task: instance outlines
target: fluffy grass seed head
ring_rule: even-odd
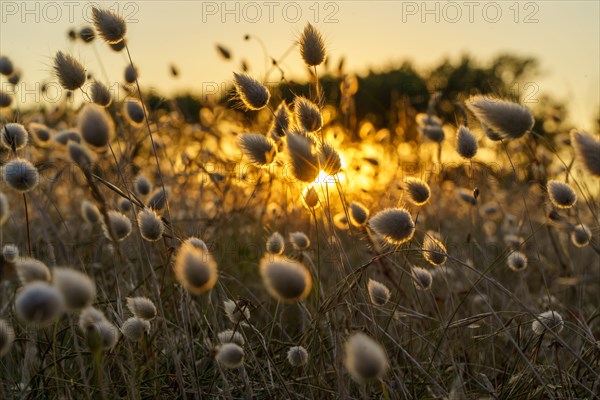
[[[95,39],[96,35],[94,28],[90,26],[86,26],[82,28],[81,28],[79,32],[79,36],[82,41],[86,43],[90,43],[91,42]]]
[[[563,209],[567,209],[573,207],[577,200],[577,196],[574,190],[566,183],[560,182],[555,180],[551,180],[547,182],[547,189],[549,197],[552,203],[555,207]]]
[[[523,253],[519,251],[513,251],[507,258],[507,265],[511,270],[516,271],[521,271],[525,269],[528,265],[528,261],[527,256]]]
[[[127,298],[127,307],[134,316],[141,319],[148,320],[153,320],[157,314],[157,310],[153,302],[149,298],[145,297],[137,296],[139,297],[131,297]]]
[[[152,190],[153,186],[149,179],[144,175],[143,174],[139,174],[135,179],[133,183],[133,186],[135,191],[138,195],[143,197],[148,195]]]
[[[418,178],[414,177],[409,177],[405,179],[405,185],[406,191],[408,195],[409,200],[414,204],[418,206],[422,206],[428,202],[431,196],[431,191],[429,185],[424,181]]]
[[[265,86],[249,75],[244,73],[234,73],[234,84],[237,95],[246,109],[251,110],[259,110],[267,106],[270,98],[270,94],[268,90]]]
[[[6,223],[10,216],[10,208],[7,196],[4,193],[0,192],[0,227]]]
[[[323,63],[326,57],[326,52],[324,40],[319,31],[311,24],[307,23],[299,39],[300,50],[301,56],[307,66],[317,66]]]
[[[91,152],[88,151],[86,147],[76,142],[70,141],[67,146],[68,153],[71,160],[79,166],[83,171],[88,171],[94,162],[94,157]]]
[[[369,209],[361,203],[355,201],[350,204],[348,211],[349,217],[350,217],[350,221],[353,226],[360,227],[365,226],[368,222],[369,217],[370,213]]]
[[[121,213],[112,209],[111,211],[108,211],[108,220],[110,225],[114,231],[116,238],[119,242],[124,240],[130,235],[132,230],[132,226],[131,222],[128,217]],[[108,227],[103,223],[102,227],[106,237],[111,239],[111,236]]]
[[[294,100],[294,109],[295,119],[298,125],[307,132],[315,132],[322,128],[323,124],[323,118],[318,106],[303,96],[296,96]]]
[[[126,98],[123,103],[123,110],[127,120],[131,125],[135,127],[139,127],[143,125],[145,120],[145,112],[143,107],[139,100],[132,98]]]
[[[216,355],[216,359],[220,365],[228,369],[233,369],[238,368],[242,366],[244,361],[244,350],[238,344],[231,342],[224,344],[220,346]]]
[[[345,354],[344,363],[345,367],[353,379],[357,382],[362,384],[382,377],[386,372],[389,367],[389,362],[385,351],[381,345],[365,334],[360,332],[352,334],[345,343]]]
[[[447,258],[447,251],[445,245],[441,241],[434,237],[436,233],[428,232],[424,238],[423,243],[422,249],[424,258],[432,265],[437,266],[442,266],[446,262]]]
[[[314,186],[307,186],[302,192],[301,198],[302,198],[303,203],[308,209],[312,209],[316,208],[320,205],[319,198],[317,191],[315,190]]]
[[[28,135],[27,131],[23,125],[16,123],[7,123],[2,129],[0,133],[0,143],[6,148],[14,152],[23,148],[27,145],[28,141]]]
[[[218,333],[218,338],[220,342],[224,344],[227,343],[234,343],[241,347],[243,347],[245,343],[245,340],[243,336],[240,332],[229,329],[228,329]]]
[[[409,212],[402,208],[388,208],[378,213],[369,220],[369,225],[373,231],[384,238],[389,243],[395,245],[399,245],[409,240],[413,237],[415,230],[415,225]]]
[[[203,240],[196,237],[190,237],[184,241],[184,244],[188,244],[201,250],[205,252],[209,252],[208,246],[206,244]]]
[[[285,244],[284,237],[278,232],[274,232],[267,240],[266,245],[266,249],[268,253],[278,255],[282,254],[285,249]]]
[[[85,105],[79,113],[78,122],[78,128],[81,133],[82,137],[86,143],[94,148],[102,149],[109,144],[115,133],[115,129],[113,120],[103,107],[93,103],[90,103]]]
[[[297,261],[286,259],[280,256],[269,256],[263,258],[260,263],[260,273],[264,284],[271,295],[277,299],[285,302],[292,303],[306,299],[312,287],[312,279],[310,274],[306,267]]]
[[[313,142],[307,137],[303,135],[289,133],[287,136],[287,151],[291,162],[293,175],[297,179],[303,182],[310,183],[314,182],[318,176],[320,171],[320,161]]]
[[[592,236],[591,230],[587,226],[583,224],[579,224],[574,227],[571,233],[571,240],[573,244],[577,247],[585,247],[590,243]]]
[[[90,279],[88,275],[76,270],[68,268],[53,268],[52,281],[54,286],[62,293],[67,310],[71,311],[75,311],[83,309],[92,304],[96,295],[96,288],[94,282]]]
[[[13,74],[14,70],[14,66],[12,62],[8,57],[4,56],[0,56],[0,74],[5,76],[7,77]]]
[[[162,210],[166,207],[167,199],[169,195],[170,191],[170,187],[164,187],[164,191],[162,187],[159,187],[150,195],[147,201],[147,207],[156,211]]]
[[[466,127],[461,125],[458,130],[457,135],[456,149],[458,153],[462,158],[470,160],[477,154],[478,148],[478,144],[477,139],[473,133]]]
[[[4,90],[0,90],[0,109],[3,108],[7,108],[11,106],[13,100],[11,95],[5,91]]]
[[[2,174],[4,182],[11,188],[16,191],[22,193],[28,192],[34,189],[39,184],[39,175],[38,171],[32,163],[26,159],[14,158],[5,164],[2,168]]]
[[[287,359],[289,363],[292,367],[300,367],[306,365],[308,361],[308,353],[306,349],[302,346],[293,346],[288,349],[287,355]]]
[[[5,261],[11,263],[13,263],[18,259],[19,255],[19,250],[17,246],[13,244],[7,244],[3,246],[2,251],[2,257],[3,255]]]
[[[121,328],[121,332],[125,338],[131,341],[138,341],[142,340],[145,334],[149,333],[150,329],[150,322],[146,320],[138,318],[134,316],[129,318],[122,324]]]
[[[592,135],[586,132],[581,132],[573,131],[571,134],[571,142],[577,154],[581,159],[587,171],[592,175],[596,177],[600,177],[600,141]]]
[[[516,103],[487,96],[476,95],[471,97],[466,101],[465,105],[477,118],[481,124],[489,128],[503,139],[517,139],[523,136],[533,128],[534,123],[534,119],[531,113],[527,108]]]
[[[93,23],[100,37],[109,44],[116,44],[123,41],[127,30],[125,20],[117,14],[107,9],[101,9],[94,7],[92,10]]]
[[[117,201],[117,207],[121,212],[125,213],[130,212],[133,208],[133,204],[130,200],[126,198],[120,197]]]
[[[70,141],[80,143],[82,139],[80,134],[77,130],[73,129],[67,129],[59,132],[53,136],[52,140],[60,144],[61,145],[66,146]]]
[[[473,191],[465,188],[458,188],[456,192],[457,193],[457,197],[464,202],[470,205],[476,205],[477,203],[477,199],[473,196]]]
[[[50,129],[45,125],[40,123],[32,122],[28,124],[28,129],[32,137],[35,144],[41,147],[47,147],[50,143],[51,138],[52,140],[52,134]]]
[[[538,315],[536,319],[532,323],[532,330],[537,336],[542,334],[547,330],[541,322],[543,322],[548,328],[548,329],[553,331],[557,334],[561,332],[564,328],[564,322],[562,316],[558,312],[550,310],[542,313]]]
[[[324,170],[327,175],[332,176],[336,175],[342,168],[342,164],[341,159],[339,154],[331,144],[323,142],[319,146],[319,155],[321,168]]]
[[[93,102],[98,105],[105,108],[109,106],[112,102],[112,96],[109,89],[102,83],[98,81],[94,81],[90,88],[90,96]]]
[[[175,274],[180,284],[189,292],[193,294],[201,294],[213,288],[217,281],[218,277],[216,263],[210,253],[204,251],[188,243],[183,243],[178,252],[175,259]]]
[[[15,337],[13,327],[6,321],[0,318],[0,358],[7,354],[11,347]]]
[[[391,296],[390,290],[383,284],[370,278],[367,286],[370,299],[373,304],[378,306],[382,306],[386,304],[389,300]]]
[[[241,302],[237,302],[237,303],[233,300],[225,300],[223,303],[225,311],[226,316],[232,323],[236,324],[242,324],[246,321],[250,319],[250,312],[249,307]]]
[[[128,64],[125,69],[124,78],[126,83],[131,84],[135,83],[138,78],[138,71],[136,67],[131,64]]]
[[[37,281],[49,282],[51,278],[51,274],[49,268],[42,261],[29,257],[24,257],[17,260],[15,268],[17,275],[22,285]]]
[[[433,278],[431,273],[426,269],[419,267],[412,267],[411,272],[412,277],[414,286],[419,290],[426,291],[431,288],[433,282]]]
[[[302,232],[293,232],[289,234],[289,239],[295,249],[300,250],[307,250],[310,246],[310,240],[306,234]]]
[[[28,284],[21,290],[17,294],[15,300],[15,308],[17,316],[27,324],[31,324],[37,327],[44,327],[49,325],[59,318],[64,309],[64,300],[59,290],[45,282],[33,282]]]
[[[272,139],[260,134],[245,133],[239,136],[238,142],[244,155],[248,157],[253,164],[260,167],[267,166],[273,162],[277,153],[277,148],[276,144]]]
[[[97,206],[88,200],[83,200],[81,203],[81,213],[82,217],[87,223],[94,224],[100,222],[101,218],[101,214]]]
[[[82,310],[79,317],[78,324],[81,331],[85,333],[95,324],[106,319],[105,315],[99,310],[95,308],[90,306]]]
[[[83,86],[86,80],[86,74],[85,69],[81,63],[77,59],[72,56],[59,51],[55,54],[54,63],[54,72],[58,79],[61,86],[65,89],[73,91]]]
[[[150,242],[154,242],[160,240],[164,232],[164,226],[163,222],[161,218],[154,210],[148,208],[144,208],[146,209],[140,210],[137,217],[141,235],[143,239]]]
[[[270,131],[275,133],[279,137],[283,137],[289,129],[291,125],[292,119],[292,115],[285,101],[282,101],[276,110]]]

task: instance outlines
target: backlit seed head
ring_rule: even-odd
[[[369,225],[373,231],[383,237],[389,244],[399,245],[409,240],[413,237],[415,229],[415,225],[410,214],[409,214],[407,210],[400,208],[391,208],[381,211],[371,218],[369,222]]]
[[[148,178],[145,175],[141,174],[135,178],[134,183],[134,189],[137,194],[143,197],[143,196],[147,196],[152,190],[152,184]]]
[[[117,201],[117,206],[120,211],[124,213],[130,212],[133,208],[133,204],[130,200],[126,198],[120,197]]]
[[[100,344],[104,350],[109,350],[113,349],[117,342],[119,337],[119,329],[113,324],[107,320],[102,320],[91,326],[87,333],[88,344],[92,344],[89,342]]]
[[[322,36],[318,30],[312,25],[309,23],[305,26],[304,30],[299,39],[300,51],[302,58],[307,66],[317,66],[321,64],[325,61],[326,55],[325,44]]]
[[[12,97],[10,94],[3,90],[0,90],[0,109],[10,107],[10,106],[12,103]]]
[[[297,96],[294,101],[294,112],[296,121],[301,128],[308,132],[315,132],[322,128],[323,124],[323,118],[318,106],[303,96]]]
[[[85,274],[76,270],[68,268],[54,268],[52,275],[53,285],[62,293],[67,310],[73,311],[80,310],[90,305],[93,301],[96,295],[96,288],[94,282]]]
[[[39,327],[44,327],[49,325],[59,318],[63,311],[64,307],[64,301],[62,296],[58,289],[44,282],[34,282],[28,284],[21,290],[17,294],[15,300],[15,308],[17,316],[24,322]]]
[[[285,248],[285,244],[283,236],[278,232],[274,232],[267,240],[266,247],[267,253],[279,255],[282,254]]]
[[[414,286],[419,290],[427,291],[431,288],[433,279],[432,274],[427,270],[423,268],[417,267],[413,267],[411,272]]]
[[[244,155],[248,157],[252,163],[258,166],[267,166],[273,162],[277,153],[277,147],[275,141],[260,134],[251,134],[247,133],[240,136],[238,142]]]
[[[513,251],[507,258],[507,263],[508,267],[514,271],[519,271],[523,270],[527,267],[528,261],[527,257],[524,253],[517,251]]]
[[[279,300],[291,303],[304,300],[308,295],[312,287],[312,279],[307,269],[297,261],[285,259],[280,256],[269,256],[263,258],[260,263],[260,272],[264,285],[272,296]]]
[[[43,147],[47,147],[50,143],[51,138],[52,140],[52,134],[50,129],[46,125],[38,123],[32,122],[28,124],[28,129],[34,141],[38,146]]]
[[[478,144],[477,139],[473,133],[465,126],[460,126],[458,130],[456,147],[458,154],[462,157],[466,159],[471,159],[477,154],[478,148]]]
[[[343,230],[348,230],[349,226],[348,219],[345,213],[342,212],[337,214],[333,217],[334,224],[338,229]]]
[[[574,206],[577,200],[577,196],[574,190],[566,183],[560,182],[555,180],[551,180],[547,182],[547,189],[549,197],[554,206],[558,208],[566,209],[570,208]]]
[[[143,126],[145,119],[145,112],[143,107],[139,100],[133,98],[129,98],[124,100],[123,107],[124,114],[127,120],[132,126],[136,127]]]
[[[160,217],[156,212],[151,209],[145,208],[138,213],[138,222],[140,230],[141,236],[146,240],[152,242],[160,240],[164,232],[164,225]]]
[[[293,174],[295,178],[303,182],[312,183],[318,177],[320,170],[320,164],[318,154],[315,149],[314,144],[309,138],[303,135],[289,133],[286,135],[287,139],[287,151],[291,161]]]
[[[536,319],[532,323],[532,329],[535,334],[539,335],[543,334],[546,330],[543,324],[545,324],[548,328],[548,329],[553,331],[557,334],[561,332],[564,328],[564,322],[562,316],[558,312],[550,310],[542,313],[538,315]]]
[[[7,354],[11,347],[15,337],[13,327],[9,325],[7,321],[0,319],[0,358]]]
[[[139,341],[143,338],[145,334],[149,333],[150,329],[150,322],[146,320],[135,317],[130,317],[122,324],[121,329],[123,336],[127,339],[131,341]]]
[[[196,237],[190,237],[184,241],[184,244],[188,244],[201,250],[205,252],[209,252],[209,251],[208,247],[204,241]]]
[[[287,355],[287,359],[290,365],[294,367],[300,367],[306,365],[308,361],[308,353],[306,349],[302,346],[293,346],[288,350]]]
[[[267,105],[270,98],[270,94],[267,88],[262,84],[247,74],[243,73],[234,73],[234,83],[237,95],[246,109],[251,110],[259,110],[263,108]]]
[[[87,148],[78,143],[72,141],[68,143],[67,148],[69,156],[73,162],[77,164],[81,169],[85,171],[89,170],[92,165],[94,161],[94,157],[87,149]]]
[[[300,250],[307,250],[310,246],[310,240],[307,235],[302,232],[294,232],[289,234],[289,239],[295,249]]]
[[[79,36],[82,40],[83,42],[88,43],[92,42],[95,38],[96,34],[94,28],[90,26],[84,26],[79,32]]]
[[[81,63],[71,55],[66,55],[60,51],[58,51],[54,59],[54,72],[58,79],[61,86],[65,89],[73,91],[82,87],[86,80],[86,74],[85,69]]]
[[[473,191],[464,188],[460,188],[458,189],[457,190],[457,195],[460,200],[471,205],[475,205],[477,204],[477,200],[473,195]]]
[[[116,239],[119,242],[124,240],[130,235],[132,230],[132,226],[131,222],[128,217],[121,213],[112,209],[111,211],[108,211],[108,217],[109,223],[115,233]],[[110,231],[103,221],[102,227],[106,237],[111,239]]]
[[[128,84],[131,84],[135,83],[138,78],[138,72],[136,67],[131,64],[128,64],[125,70],[124,76],[125,80]]]
[[[242,366],[244,361],[244,352],[242,348],[237,344],[229,342],[231,343],[226,343],[220,346],[216,355],[216,359],[220,365],[224,367],[229,369],[233,369],[238,368]]]
[[[468,109],[477,117],[481,124],[489,128],[503,139],[517,139],[523,136],[533,128],[534,123],[534,119],[530,111],[525,107],[515,103],[491,97],[476,95],[468,99],[465,104]]]
[[[351,224],[357,227],[361,227],[366,225],[368,221],[370,213],[368,208],[359,202],[352,202],[349,207],[348,211],[350,219]]]
[[[193,294],[200,294],[212,289],[216,283],[218,278],[217,271],[217,265],[210,253],[206,252],[187,243],[183,243],[175,257],[175,274],[180,284],[188,291]]]
[[[240,346],[241,347],[243,347],[245,343],[245,340],[243,336],[240,332],[231,330],[232,329],[228,329],[219,333],[218,336],[219,341],[224,344],[227,343],[234,343]]]
[[[10,216],[10,208],[9,204],[8,199],[4,193],[0,192],[0,226],[4,225],[9,218]]]
[[[431,264],[435,266],[442,266],[446,261],[447,257],[447,253],[446,248],[443,243],[433,236],[436,234],[432,232],[428,232],[425,237],[423,243],[423,255],[426,260]]]
[[[336,175],[340,171],[342,167],[341,159],[339,153],[335,150],[331,144],[327,143],[322,143],[319,147],[319,151],[320,163],[321,167],[327,175],[332,176]]]
[[[170,191],[169,187],[162,187],[158,187],[149,197],[147,203],[147,207],[156,211],[162,210],[166,207],[167,199],[169,195]]]
[[[52,139],[54,141],[60,144],[65,146],[71,141],[78,143],[80,143],[82,139],[80,134],[77,130],[71,129],[67,129],[69,130],[65,130],[61,131],[55,135]]]
[[[127,28],[124,19],[117,14],[107,9],[99,9],[95,7],[92,10],[94,25],[100,37],[109,44],[115,44],[124,40]]]
[[[96,324],[102,321],[105,321],[106,319],[105,315],[99,310],[93,307],[87,307],[81,311],[79,318],[78,325],[81,331],[85,333]]]
[[[373,304],[378,306],[382,306],[386,304],[389,300],[391,296],[390,290],[383,284],[377,281],[370,279],[368,283],[368,291],[370,299]]]
[[[94,81],[90,88],[90,96],[93,102],[98,105],[105,108],[109,106],[112,102],[112,96],[108,88],[102,83],[98,81]]]
[[[302,193],[302,200],[304,204],[307,208],[312,209],[317,208],[319,205],[319,197],[317,192],[314,187],[315,186],[311,186],[306,188],[305,188]]]
[[[39,184],[39,175],[38,171],[32,163],[25,159],[15,158],[6,163],[2,168],[3,180],[9,187],[18,192],[24,193],[32,190]]]
[[[19,256],[19,250],[17,246],[13,244],[6,244],[2,249],[2,254],[5,260],[10,263],[14,263],[17,259]]]
[[[590,243],[592,235],[591,231],[586,225],[580,224],[574,227],[571,233],[571,240],[573,244],[577,247],[585,247]]]
[[[382,377],[386,372],[389,367],[388,358],[382,346],[364,333],[355,333],[345,342],[345,356],[344,363],[345,367],[355,381],[359,383],[364,383]]]
[[[51,277],[50,271],[46,264],[34,258],[27,257],[23,257],[16,261],[16,272],[22,285],[25,285],[31,282],[37,281],[48,282],[50,281]]]
[[[232,300],[225,300],[223,303],[225,311],[227,317],[232,323],[237,324],[241,324],[250,319],[250,312],[249,307],[241,302],[236,302]]]
[[[414,177],[410,177],[405,180],[405,186],[408,196],[409,200],[414,204],[420,206],[426,204],[430,198],[431,192],[429,185],[424,181],[418,178]]]
[[[4,126],[0,132],[0,142],[5,148],[14,152],[23,148],[27,145],[28,141],[28,134],[26,130],[23,125],[16,123],[9,123]]]
[[[583,163],[587,171],[592,175],[596,177],[600,177],[600,140],[599,140],[589,133],[573,131],[571,134],[571,143],[575,149],[576,153]]]
[[[157,310],[154,304],[150,299],[146,297],[139,297],[131,297],[127,298],[127,307],[135,317],[146,320],[153,320],[157,314]]]
[[[83,200],[81,203],[81,214],[83,219],[90,224],[95,224],[101,221],[101,215],[99,210],[96,205],[91,202],[87,200]]]
[[[79,113],[78,122],[78,128],[87,144],[95,148],[102,149],[109,144],[115,133],[115,129],[113,120],[103,107],[93,103],[90,103],[85,105]]]
[[[272,132],[279,137],[284,137],[291,125],[292,115],[285,101],[282,101],[276,110],[271,129],[271,133]]]
[[[14,70],[14,67],[12,62],[8,57],[4,56],[0,56],[0,74],[1,74],[7,77],[13,74]]]

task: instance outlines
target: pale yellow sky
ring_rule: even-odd
[[[349,69],[360,72],[409,59],[420,69],[432,68],[444,57],[457,58],[468,52],[484,63],[501,51],[539,58],[543,75],[534,82],[516,82],[517,87],[531,91],[533,101],[543,93],[548,93],[568,103],[572,121],[581,129],[591,129],[600,105],[600,2],[596,0],[582,1],[390,1],[260,1],[252,2],[192,1],[120,1],[88,2],[68,1],[46,2],[1,0],[0,5],[0,53],[9,56],[22,71],[25,88],[33,90],[36,84],[51,79],[51,60],[56,51],[63,50],[78,56],[97,77],[103,77],[95,48],[111,82],[122,81],[126,61],[123,55],[110,51],[104,43],[96,42],[92,45],[69,42],[65,34],[69,28],[86,25],[92,4],[103,4],[123,14],[128,21],[128,37],[135,64],[139,67],[142,86],[153,86],[162,92],[173,93],[190,90],[208,93],[226,85],[242,58],[250,62],[253,75],[262,76],[264,72],[264,56],[260,45],[257,41],[244,42],[243,37],[248,33],[261,38],[271,55],[280,56],[289,48],[307,21],[314,24],[324,33],[334,66],[344,54]],[[303,74],[303,66],[296,50],[285,59],[284,65],[290,76]],[[234,61],[225,63],[214,50],[217,42],[232,50]],[[181,79],[175,80],[168,75],[170,63],[175,63],[181,71]],[[539,88],[539,94],[532,93],[532,87]],[[35,96],[29,93],[27,100],[35,100]]]

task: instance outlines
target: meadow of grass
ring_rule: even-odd
[[[234,71],[235,103],[204,103],[197,122],[188,122],[177,102],[164,98],[165,108],[148,107],[148,95],[141,90],[122,19],[110,11],[94,10],[95,26],[82,29],[79,40],[107,45],[127,56],[126,96],[107,90],[114,83],[91,80],[78,59],[59,51],[53,61],[57,82],[84,103],[76,107],[67,101],[42,110],[23,110],[10,93],[1,92],[0,288],[0,399],[228,398],[535,399],[594,399],[600,394],[600,228],[599,210],[600,143],[596,134],[572,130],[550,135],[535,131],[539,122],[526,106],[496,97],[462,95],[453,100],[454,121],[439,118],[440,93],[431,93],[427,110],[400,109],[392,129],[378,127],[366,119],[357,121],[354,97],[360,88],[354,75],[344,75],[335,102],[319,83],[319,70],[327,56],[326,45],[316,28],[307,24],[296,46],[310,74],[309,92],[286,105],[283,93],[240,71]],[[18,82],[9,55],[1,55],[1,78]]]

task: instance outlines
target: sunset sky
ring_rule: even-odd
[[[260,78],[265,72],[264,54],[259,41],[243,41],[246,33],[260,38],[271,56],[278,58],[287,51],[307,21],[315,24],[325,36],[333,66],[345,55],[348,69],[361,74],[371,68],[380,70],[409,59],[418,69],[427,70],[446,57],[456,60],[466,52],[484,63],[502,51],[539,58],[542,75],[534,82],[540,93],[531,93],[534,99],[544,93],[549,93],[568,104],[572,122],[581,129],[593,129],[592,118],[597,116],[600,103],[600,1],[591,1],[482,2],[388,1],[311,1],[281,2],[273,1],[241,2],[181,1],[101,2],[120,12],[128,22],[128,38],[134,62],[139,68],[141,86],[151,85],[163,93],[214,91],[217,87],[224,87],[244,59],[250,63],[252,74]],[[0,53],[9,56],[22,72],[24,84],[28,90],[43,81],[52,80],[51,60],[56,51],[62,50],[76,55],[95,76],[105,78],[97,58],[101,58],[110,82],[122,81],[126,62],[124,55],[111,52],[105,44],[97,41],[90,45],[68,41],[67,30],[88,25],[92,2],[41,2],[1,1]],[[282,63],[290,77],[303,77],[302,63],[297,51],[292,51]],[[214,49],[218,42],[232,51],[234,58],[230,63],[222,60]],[[181,77],[175,81],[168,72],[172,62],[181,70]],[[524,87],[530,82],[518,82],[516,87]],[[34,95],[28,95],[27,101],[35,101]]]

